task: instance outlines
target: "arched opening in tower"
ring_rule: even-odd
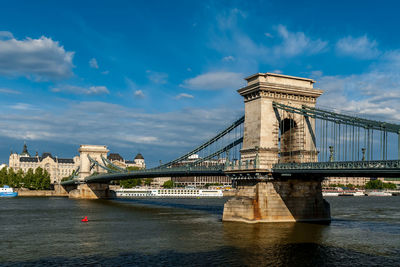
[[[278,152],[279,162],[294,162],[293,156],[296,142],[298,141],[296,137],[297,137],[297,124],[294,119],[288,118],[286,118],[280,121],[279,128],[278,146],[279,154]]]

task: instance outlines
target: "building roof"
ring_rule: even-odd
[[[144,158],[141,153],[138,153],[134,159],[136,160],[137,159],[143,159],[144,161]]]
[[[20,155],[20,156],[25,157],[31,157],[31,156],[28,151],[27,148],[26,142],[25,144],[24,142],[23,150],[21,154]]]
[[[22,157],[18,160],[20,160],[20,162],[38,162],[42,161],[45,157]],[[58,163],[69,164],[74,164],[74,160],[73,159],[65,158],[57,158],[57,161]],[[51,157],[54,160],[56,160],[55,158]]]
[[[44,158],[49,157],[53,159],[54,159],[54,158],[51,153],[47,152],[43,152],[45,153],[42,153],[41,159],[46,159]]]
[[[115,161],[123,161],[122,155],[121,157],[118,153],[110,153],[107,157],[108,160]]]
[[[22,157],[18,160],[20,160],[20,162],[37,162],[40,160],[36,157]]]
[[[66,158],[62,159],[64,158],[59,158],[56,160],[60,163],[69,163],[73,164],[74,162],[74,160],[72,159]]]

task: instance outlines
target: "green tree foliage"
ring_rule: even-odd
[[[109,164],[105,167],[107,167],[112,170],[115,171],[119,171],[117,168],[110,164]],[[107,171],[107,173],[112,173],[112,171]]]
[[[120,186],[124,187],[125,188],[132,188],[137,186],[141,186],[142,184],[142,180],[140,179],[129,179],[127,180],[120,180]]]
[[[50,174],[45,170],[39,167],[34,171],[30,169],[24,174],[21,169],[16,173],[12,168],[6,169],[8,168],[3,168],[0,172],[0,186],[8,185],[15,188],[20,188],[22,187],[34,190],[45,190],[50,189]]]
[[[174,182],[171,180],[169,180],[165,182],[164,181],[163,188],[173,188],[174,186]]]
[[[151,178],[147,178],[144,180],[144,184],[147,186],[150,186],[153,181],[153,179]]]
[[[366,184],[365,188],[368,189],[396,189],[396,185],[392,183],[384,183],[380,180],[378,179],[376,180],[372,180],[367,183]]]
[[[141,186],[143,183],[142,179],[129,179],[127,180],[120,180],[119,183],[123,188],[132,188],[137,186]],[[131,166],[126,168],[126,170],[128,170],[130,172],[136,171],[141,169],[138,167]]]
[[[132,171],[136,171],[141,169],[141,168],[134,166],[130,166],[125,169],[129,171],[129,172]]]

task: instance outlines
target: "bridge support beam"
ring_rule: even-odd
[[[313,180],[287,179],[289,180],[253,181],[246,180],[240,181],[235,197],[227,201],[224,206],[223,221],[231,221],[251,223],[266,222],[305,222],[330,223],[330,204],[322,198],[321,180]]]
[[[69,191],[69,198],[84,199],[96,199],[111,198],[115,197],[114,192],[110,190],[108,184],[89,183],[91,184],[79,184],[76,189]]]

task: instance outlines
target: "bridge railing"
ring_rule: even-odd
[[[259,165],[259,161],[258,154],[255,159],[251,160],[243,160],[227,161],[224,167],[224,170],[227,171],[239,171],[244,170],[259,169],[260,163]]]
[[[340,169],[344,169],[348,170],[351,169],[355,170],[360,169],[399,169],[399,176],[400,174],[400,160],[386,160],[382,161],[378,160],[376,161],[350,161],[328,162],[320,162],[298,163],[278,163],[273,166],[273,170],[323,170]]]

